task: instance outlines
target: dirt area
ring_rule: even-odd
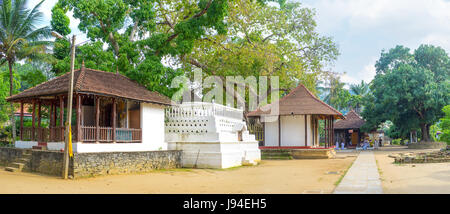
[[[397,153],[437,151],[435,150],[418,150],[408,149],[404,146],[386,146],[375,152],[377,163],[382,181],[383,193],[408,194],[420,194],[418,193],[426,194],[430,193],[439,194],[443,193],[448,194],[450,193],[450,163],[435,163],[413,164],[394,164],[394,159],[387,156],[391,154]]]
[[[333,191],[336,183],[344,172],[356,158],[355,154],[343,153],[338,155],[336,159],[305,160],[271,160],[264,161],[257,166],[232,168],[223,170],[191,169],[160,170],[151,173],[126,175],[117,175],[71,180],[63,180],[59,178],[29,173],[12,173],[0,168],[0,193],[117,193],[243,193],[329,193]]]

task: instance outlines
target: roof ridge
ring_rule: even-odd
[[[80,71],[79,72],[76,84],[75,85],[75,91],[77,91],[81,89],[81,85],[84,79],[85,73],[85,67],[83,66],[82,65],[81,69],[80,69],[76,71]],[[76,72],[75,70],[74,72]]]
[[[309,91],[304,85],[300,83],[312,97],[316,100],[320,102],[329,108],[333,111],[334,111],[342,116],[343,116],[343,114],[334,108],[318,98],[312,94],[313,93]]]
[[[15,96],[28,91],[36,88],[44,84],[49,84],[47,83],[55,81],[69,74],[71,72],[67,72],[62,75],[58,76],[57,76],[51,79],[38,84],[34,86],[24,90],[16,94],[9,96],[5,98],[7,100],[14,97]]]

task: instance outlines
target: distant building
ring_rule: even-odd
[[[344,142],[346,147],[351,146],[349,147],[356,146],[361,142],[361,138],[365,137],[365,133],[362,133],[360,129],[362,125],[366,124],[365,123],[365,119],[364,121],[361,116],[353,110],[350,110],[345,116],[345,120],[339,120],[334,123],[334,128],[335,138],[339,143]]]
[[[264,128],[264,138],[263,147],[276,147],[283,148],[292,147],[297,148],[301,147],[308,148],[320,148],[319,131],[319,120],[323,120],[325,124],[324,128],[324,147],[328,148],[334,146],[333,122],[337,119],[343,119],[344,117],[340,112],[322,101],[315,96],[303,85],[299,84],[296,88],[277,102],[262,107],[252,112],[248,113],[247,117],[259,118]],[[279,108],[279,112],[276,111],[276,104]]]

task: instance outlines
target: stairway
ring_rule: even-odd
[[[47,150],[47,143],[45,142],[38,142],[38,145],[37,146],[33,146],[32,149],[39,150]]]
[[[21,158],[19,158],[14,162],[10,164],[9,165],[9,166],[5,168],[6,171],[13,172],[21,172],[26,165],[29,164],[29,163],[31,159],[31,150],[24,150],[22,154]]]
[[[290,151],[291,150],[281,149],[262,149],[261,152],[261,159],[266,160],[289,160],[293,159],[292,155]]]

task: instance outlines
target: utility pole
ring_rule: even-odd
[[[75,50],[75,43],[76,37],[77,36],[73,35],[71,45],[71,61],[70,74],[69,89],[68,93],[67,110],[67,117],[65,133],[65,140],[64,159],[63,178],[66,179],[68,178],[69,162],[69,137],[71,134],[71,128],[72,114],[73,92],[73,84],[74,72]]]

